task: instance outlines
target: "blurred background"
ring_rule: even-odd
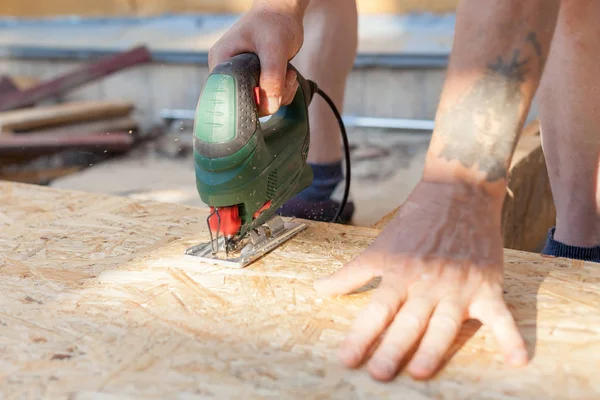
[[[207,54],[210,47],[250,6],[251,0],[58,0],[53,1],[3,0],[0,4],[0,179],[160,201],[202,205],[196,191],[191,153],[193,113],[207,75]],[[370,226],[402,202],[416,183],[420,175],[453,38],[456,0],[358,0],[359,20],[359,52],[348,83],[343,112],[350,139],[353,174],[351,194],[357,204],[356,225]],[[530,117],[535,117],[535,104]]]

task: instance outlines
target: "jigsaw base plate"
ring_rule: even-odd
[[[276,231],[267,230],[258,235],[256,233],[245,239],[245,243],[240,243],[238,249],[226,255],[225,248],[225,238],[221,236],[217,241],[217,252],[213,253],[213,243],[209,242],[196,245],[189,248],[184,252],[186,256],[193,257],[203,262],[230,268],[235,268],[240,269],[245,267],[290,239],[305,229],[307,225],[303,223],[295,221],[284,222],[278,220],[277,225],[281,227]]]

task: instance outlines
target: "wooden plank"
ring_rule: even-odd
[[[19,90],[9,75],[3,75],[1,76],[0,77],[0,95],[7,93],[14,92],[18,91]]]
[[[315,278],[330,274],[369,245],[379,232],[375,229],[314,223],[304,232],[263,259],[243,270],[220,269],[183,258],[182,253],[188,245],[207,238],[204,209],[18,184],[0,183],[0,334],[2,349],[0,368],[0,397],[9,398],[193,398],[242,398],[421,399],[598,399],[600,386],[595,366],[600,365],[600,265],[506,250],[506,298],[534,357],[528,366],[515,369],[503,364],[499,348],[490,330],[467,322],[457,342],[458,349],[443,370],[430,382],[415,382],[404,374],[386,385],[373,381],[364,369],[347,370],[336,359],[336,350],[356,315],[367,303],[372,292],[323,299],[311,288]]]
[[[546,236],[548,230],[554,225],[556,214],[554,205],[539,133],[539,125],[534,122],[527,126],[517,144],[511,164],[507,194],[503,207],[503,236],[505,248],[528,251],[538,251]],[[392,220],[401,206],[390,212],[372,226],[376,229],[382,229]]]
[[[82,1],[70,0],[56,0],[51,3],[31,0],[3,0],[0,4],[0,14],[18,17],[34,17],[68,15],[90,16],[157,15],[168,13],[242,13],[248,10],[251,4],[251,0],[133,0],[129,1],[119,0],[86,0]],[[357,6],[360,13],[397,13],[420,12],[434,12],[438,13],[453,12],[458,4],[458,0],[357,0]]]
[[[21,91],[26,90],[33,86],[38,84],[39,80],[35,77],[23,75],[0,75],[0,95],[10,92],[17,91]]]
[[[116,132],[108,135],[104,134],[92,134],[75,136],[65,135],[28,134],[16,135],[3,135],[0,139],[0,157],[13,157],[21,155],[36,156],[52,154],[64,150],[76,150],[94,152],[113,152],[120,153],[127,152],[134,144],[134,137],[126,132]]]
[[[61,95],[81,86],[92,82],[128,68],[151,61],[152,56],[149,50],[144,46],[140,46],[124,52],[102,58],[93,63],[82,65],[77,68],[36,85],[25,90],[14,91],[0,94],[0,111],[4,111],[16,109],[53,97]]]
[[[127,132],[136,130],[138,124],[135,119],[128,117],[115,117],[96,121],[59,125],[48,128],[36,129],[31,131],[27,131],[27,134],[60,135],[78,136],[92,134],[120,132]]]
[[[516,250],[539,251],[543,245],[549,229],[555,224],[556,216],[556,211],[551,190],[544,154],[542,148],[540,135],[533,134],[521,137],[515,151],[510,172],[507,194],[504,201],[502,218],[504,246]]]
[[[19,90],[24,90],[28,89],[33,86],[39,84],[39,78],[35,77],[36,76],[24,75],[11,75],[11,78],[14,83]]]
[[[117,101],[92,101],[72,102],[54,105],[40,106],[34,108],[0,112],[0,131],[33,129],[68,123],[97,120],[103,118],[123,117],[127,115],[135,108],[133,102]]]
[[[52,180],[61,177],[73,174],[80,171],[83,168],[79,166],[71,166],[69,167],[62,167],[38,170],[14,171],[9,172],[0,170],[0,180],[34,184],[41,184]]]

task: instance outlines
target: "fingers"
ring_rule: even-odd
[[[407,370],[415,379],[426,379],[432,376],[439,367],[444,357],[454,342],[464,319],[465,311],[464,304],[458,299],[449,298],[440,302],[437,306],[428,324],[427,330],[421,342],[417,351],[408,365]]]
[[[232,34],[226,34],[209,49],[208,58],[208,63],[209,71],[211,71],[219,64],[226,61],[231,58],[242,53],[252,51],[254,47],[250,41],[242,35],[242,36],[232,38],[228,37]]]
[[[359,315],[355,321],[346,339],[342,345],[339,356],[342,362],[347,366],[351,368],[357,367],[364,359],[372,344],[387,327],[394,318],[405,298],[406,293],[404,289],[404,285],[396,279],[391,279],[388,275],[381,283],[379,287],[375,290],[370,303]]]
[[[494,296],[494,297],[474,303],[470,312],[471,316],[478,319],[484,324],[490,327],[503,350],[504,355],[507,362],[516,366],[520,366],[525,365],[528,361],[528,354],[524,340],[519,331],[516,323],[513,317],[501,296]]]
[[[288,69],[288,61],[284,52],[277,48],[278,44],[276,43],[269,44],[260,49],[256,49],[251,41],[240,38],[233,40],[224,37],[213,46],[210,50],[208,59],[209,70],[211,71],[219,64],[239,54],[246,52],[254,52],[259,56],[261,67],[261,75],[259,80],[260,94],[260,103],[258,107],[260,117],[273,114],[278,110],[280,106],[289,104],[293,99],[296,90],[298,86],[296,79],[296,73]]]
[[[333,295],[346,294],[354,290],[359,288],[368,283],[375,277],[375,271],[370,262],[365,261],[366,257],[361,255],[335,272],[333,275],[315,281],[314,286],[317,291],[326,295]]]
[[[284,92],[282,99],[281,106],[285,106],[289,105],[292,101],[295,95],[297,89],[299,85],[297,79],[296,72],[291,69],[287,71],[285,87]]]
[[[284,52],[275,47],[276,43],[267,45],[263,48],[258,49],[258,53],[261,65],[261,73],[259,82],[261,98],[259,109],[259,114],[270,115],[278,110],[282,103],[284,91],[286,87],[286,81],[288,61]]]
[[[414,296],[409,296],[408,300],[396,316],[391,324],[385,337],[374,353],[368,365],[369,372],[374,379],[382,381],[387,381],[394,378],[399,371],[401,363],[418,339],[422,336],[434,307],[433,301],[425,297]]]

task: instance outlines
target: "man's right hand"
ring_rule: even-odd
[[[222,36],[209,51],[209,67],[211,71],[216,65],[242,53],[249,52],[257,54],[261,63],[261,74],[259,83],[261,95],[259,110],[259,116],[273,115],[281,106],[287,105],[292,101],[298,86],[295,73],[287,69],[288,61],[296,55],[303,43],[303,18],[304,8],[297,5],[293,6],[287,6],[281,5],[277,7],[263,5],[257,1],[252,9],[247,13]]]

